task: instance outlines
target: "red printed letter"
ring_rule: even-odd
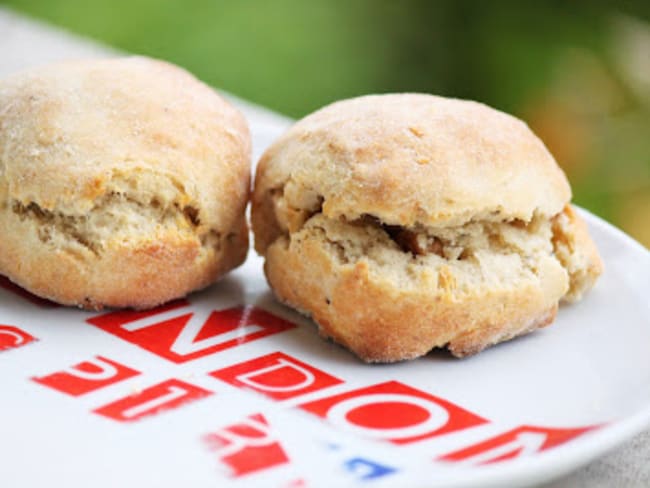
[[[450,402],[395,381],[388,382],[336,395],[301,405],[300,408],[327,419],[338,427],[366,437],[391,441],[396,444],[405,444],[453,432],[486,423],[486,420]]]
[[[523,426],[470,446],[442,456],[438,459],[444,461],[465,463],[475,465],[479,465],[500,462],[518,457],[522,457],[537,453],[560,445],[596,428],[596,426],[575,428],[549,428],[533,426]]]
[[[268,396],[276,400],[283,400],[322,389],[331,386],[342,383],[343,381],[281,352],[276,352],[215,371],[208,374],[239,388],[248,388]]]
[[[18,347],[25,345],[36,340],[35,338],[26,332],[14,326],[4,325],[0,324],[0,351],[1,351]]]
[[[94,358],[83,362],[66,369],[45,376],[31,378],[36,382],[72,396],[79,396],[140,374],[138,371],[104,357],[97,356]]]
[[[216,432],[203,437],[209,449],[216,452],[221,462],[229,468],[233,477],[237,477],[288,463],[289,459],[279,442],[273,437],[267,421],[262,414],[256,414],[248,417],[239,423],[225,427]]]
[[[136,394],[121,399],[94,410],[94,412],[112,419],[123,422],[135,421],[147,416],[155,415],[163,411],[177,408],[182,405],[211,395],[211,391],[174,379],[170,379],[146,389]]]
[[[187,309],[179,310],[189,305],[187,301],[178,301],[148,312],[128,311],[112,312],[91,318],[87,322],[123,339],[175,363],[181,363],[201,357],[295,327],[292,323],[279,318],[265,311],[252,306],[241,307],[218,311],[213,311],[206,316]]]

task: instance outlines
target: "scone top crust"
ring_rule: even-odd
[[[90,210],[101,196],[110,192],[136,191],[144,202],[148,196],[162,206],[174,203],[200,213],[196,217],[207,227],[228,227],[235,225],[244,206],[249,189],[250,135],[245,121],[239,112],[210,88],[185,71],[167,63],[141,57],[124,58],[61,63],[15,75],[0,82],[0,195],[3,199],[27,205],[33,202],[43,210],[79,215]],[[228,195],[216,199],[215,194]]]
[[[460,224],[473,220],[530,220],[535,215],[550,217],[559,213],[572,197],[566,177],[544,145],[521,120],[476,102],[450,99],[425,94],[391,94],[366,96],[334,103],[302,119],[266,151],[259,163],[253,201],[253,222],[256,232],[256,248],[262,253],[279,233],[264,210],[269,204],[286,206],[290,211],[314,210],[315,205],[327,217],[353,221],[365,215],[373,216],[388,225],[435,227]]]

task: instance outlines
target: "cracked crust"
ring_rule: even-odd
[[[372,214],[388,225],[415,226],[457,225],[472,219],[501,220],[510,218],[529,221],[535,212],[549,216],[559,213],[572,196],[565,176],[543,144],[522,121],[479,103],[420,94],[366,96],[334,103],[302,119],[265,152],[258,165],[253,201],[256,248],[261,254],[279,232],[273,219],[264,221],[274,213],[267,206],[274,206],[269,190],[280,194],[287,210],[304,210],[318,198],[322,199],[322,212],[331,219],[342,217],[350,221]],[[284,231],[281,219],[277,224]]]
[[[568,203],[571,193],[563,173],[538,139],[521,122],[479,104],[423,95],[391,95],[364,97],[331,105],[299,122],[263,155],[257,170],[252,217],[256,248],[265,258],[265,275],[279,300],[314,318],[322,335],[331,338],[369,362],[390,362],[418,357],[437,347],[446,347],[459,358],[552,323],[560,300],[575,300],[593,285],[603,266],[581,220]]]
[[[249,190],[250,136],[242,115],[212,90],[185,71],[166,63],[139,57],[64,63],[18,74],[0,82],[0,272],[33,293],[64,304],[100,309],[105,306],[147,308],[206,286],[244,261],[248,246],[248,231],[244,215]]]

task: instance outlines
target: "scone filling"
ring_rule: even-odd
[[[584,263],[579,263],[579,250],[572,248],[570,208],[551,218],[536,214],[528,221],[517,219],[503,219],[498,210],[491,212],[488,220],[483,219],[471,220],[461,225],[435,227],[420,225],[406,227],[384,223],[377,216],[363,215],[354,221],[343,218],[329,219],[323,212],[323,199],[316,195],[303,195],[300,209],[288,204],[282,189],[271,192],[279,234],[287,237],[286,245],[315,237],[327,244],[341,263],[353,263],[364,260],[371,264],[371,269],[377,269],[377,275],[390,275],[405,286],[409,286],[434,281],[437,287],[458,295],[476,285],[478,279],[485,286],[507,286],[514,282],[564,281],[565,299],[572,300],[579,296],[585,284],[580,275],[585,273]]]
[[[38,238],[42,243],[65,249],[84,248],[97,256],[101,253],[108,242],[124,240],[154,235],[167,229],[184,230],[192,234],[197,233],[202,246],[219,248],[222,235],[215,229],[201,228],[199,209],[191,205],[182,206],[176,201],[164,203],[155,197],[146,203],[123,192],[109,191],[97,199],[90,210],[82,214],[64,212],[45,209],[35,202],[24,203],[17,200],[11,201],[10,206],[13,213],[23,222],[30,221],[34,223]]]

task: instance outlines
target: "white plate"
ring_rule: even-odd
[[[553,326],[460,361],[438,351],[415,361],[392,365],[364,365],[339,346],[320,340],[313,324],[273,301],[263,277],[260,259],[252,254],[246,265],[218,284],[189,298],[172,310],[134,322],[134,313],[107,315],[36,304],[7,289],[0,290],[0,376],[0,477],[3,486],[136,487],[271,486],[524,486],[551,480],[592,460],[650,425],[650,254],[624,234],[595,217],[585,214],[606,265],[605,274],[583,302],[562,308]],[[245,304],[275,316],[249,310],[209,316],[212,312]],[[129,367],[130,371],[96,359],[97,355]],[[271,354],[275,355],[232,369],[225,369]],[[250,389],[264,390],[276,399]]]

